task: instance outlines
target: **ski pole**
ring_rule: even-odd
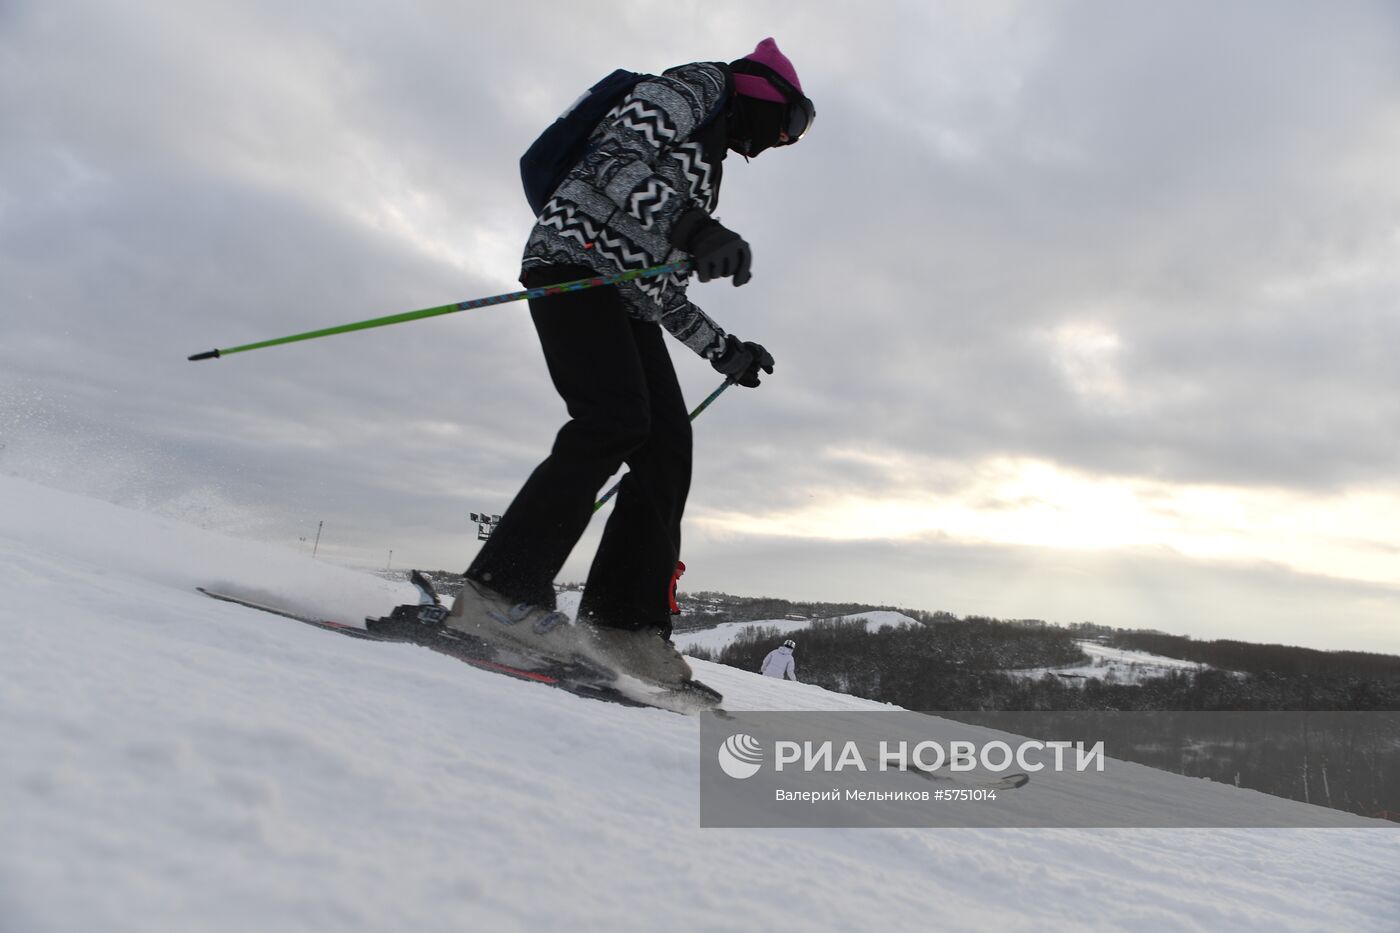
[[[690,413],[689,420],[693,421],[721,394],[736,381],[732,378],[728,378]],[[595,503],[593,511],[597,511],[613,496],[618,492],[621,484],[621,479],[599,498]]]
[[[572,292],[595,287],[617,284],[642,278],[689,272],[690,266],[686,260],[647,268],[587,278],[408,312],[227,348],[212,350],[188,356],[189,361],[216,359],[226,355],[300,341],[395,324],[487,306]]]

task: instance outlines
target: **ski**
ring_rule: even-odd
[[[1021,772],[1015,772],[993,778],[976,775],[955,773],[945,767],[934,770],[928,770],[916,766],[896,769],[908,773],[930,782],[946,784],[957,787],[994,790],[1009,790],[1023,787],[1031,781],[1029,775]],[[874,767],[877,763],[868,755],[865,760]]]
[[[300,614],[286,609],[275,607],[251,600],[211,590],[204,587],[195,587],[200,592],[214,599],[235,604],[291,619],[320,628],[367,640],[379,641],[392,640],[355,626]]]
[[[931,782],[943,782],[963,787],[998,790],[1007,790],[1019,788],[1029,783],[1030,779],[1029,775],[1019,772],[1009,774],[996,778],[963,777],[944,771],[928,771],[913,769],[913,773]]]
[[[722,695],[695,680],[676,688],[660,688],[629,680],[626,691],[618,688],[619,675],[579,662],[562,662],[533,656],[498,646],[439,625],[447,609],[435,603],[397,607],[389,617],[366,620],[365,628],[319,617],[200,586],[196,590],[211,598],[263,612],[361,640],[417,644],[481,669],[529,682],[547,685],[577,696],[633,707],[662,709],[683,714],[714,710]]]

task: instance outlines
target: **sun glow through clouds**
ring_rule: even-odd
[[[803,507],[760,515],[711,512],[702,521],[712,529],[721,532],[845,540],[911,540],[936,537],[976,544],[995,544],[1057,549],[1165,549],[1195,559],[1277,563],[1301,572],[1391,584],[1400,569],[1400,551],[1390,531],[1400,525],[1400,497],[1388,492],[1354,491],[1330,495],[1305,496],[1294,492],[1198,485],[1178,485],[1140,478],[1101,478],[1066,470],[1046,461],[994,458],[949,481],[955,468],[933,464],[924,474],[933,482],[911,482],[917,471],[909,464],[887,463],[893,481],[887,494],[864,492],[830,496]]]

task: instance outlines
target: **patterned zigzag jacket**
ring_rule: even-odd
[[[547,265],[582,265],[603,273],[639,269],[690,258],[688,254],[670,247],[671,226],[688,209],[699,206],[712,213],[717,204],[726,146],[723,111],[733,87],[728,68],[718,63],[693,63],[670,69],[659,76],[643,79],[601,122],[590,137],[590,153],[567,176],[546,205],[527,241],[521,274]],[[658,322],[672,335],[704,358],[713,358],[724,350],[725,332],[686,296],[686,275],[675,274],[624,282],[617,287],[630,314],[641,320]]]

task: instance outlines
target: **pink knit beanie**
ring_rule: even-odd
[[[789,82],[800,91],[801,85],[796,72],[791,62],[779,49],[774,39],[770,37],[762,40],[751,54],[744,58],[764,64]],[[754,75],[734,74],[734,80],[736,93],[753,98],[781,103],[787,102],[785,96],[765,79]]]

